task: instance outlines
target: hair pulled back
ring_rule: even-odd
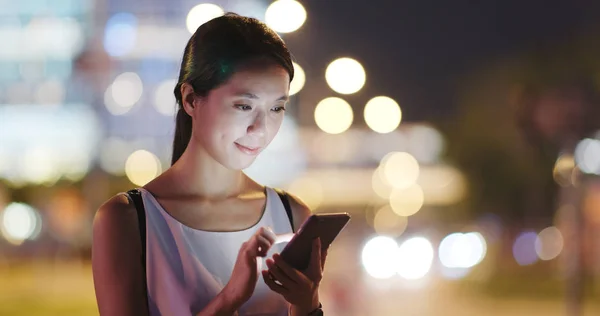
[[[189,143],[192,133],[192,119],[184,109],[181,91],[181,87],[185,82],[192,86],[196,95],[205,96],[213,89],[226,82],[239,67],[257,60],[268,59],[284,68],[288,73],[291,81],[293,77],[294,71],[290,53],[282,39],[265,24],[254,18],[245,17],[232,13],[228,13],[223,16],[213,19],[201,25],[191,37],[185,48],[181,65],[179,77],[174,92],[178,107],[171,165],[175,163],[181,156]]]

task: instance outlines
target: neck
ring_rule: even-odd
[[[179,192],[192,195],[204,197],[208,199],[216,199],[225,198],[237,195],[242,191],[247,179],[241,170],[232,170],[227,168],[216,161],[200,146],[194,144],[194,142],[190,142],[188,147],[178,161],[171,167],[174,186],[178,188]]]

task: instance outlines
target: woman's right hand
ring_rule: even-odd
[[[253,293],[258,280],[259,270],[257,257],[266,257],[267,253],[275,241],[276,236],[270,228],[265,227],[261,227],[250,239],[243,243],[240,249],[229,281],[225,286],[221,293],[226,299],[232,305],[237,309],[244,303],[249,300]]]

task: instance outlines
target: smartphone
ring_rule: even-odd
[[[308,267],[310,260],[312,249],[314,239],[320,237],[322,248],[327,248],[334,240],[347,224],[351,216],[347,213],[330,213],[328,214],[315,214],[310,216],[297,231],[290,241],[285,247],[280,254],[282,259],[287,263],[296,269],[302,271]]]

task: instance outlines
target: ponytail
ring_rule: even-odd
[[[178,104],[178,110],[176,116],[176,122],[175,133],[173,143],[173,147],[171,165],[174,165],[179,159],[182,155],[186,148],[191,138],[192,130],[192,120],[183,107],[183,102],[182,98],[181,89],[182,84],[178,83],[174,89],[174,93],[176,100]]]
[[[184,109],[180,107],[177,113],[176,120],[176,125],[174,138],[173,143],[173,148],[171,165],[174,165],[177,161],[181,157],[187,146],[191,138],[192,130],[192,118],[186,113]]]

